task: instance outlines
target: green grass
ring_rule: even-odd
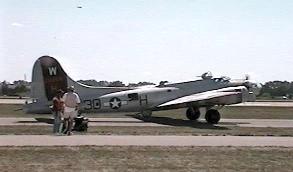
[[[107,127],[93,127],[89,128],[88,134],[114,135],[191,135],[195,136],[199,135],[220,136],[226,135],[239,136],[293,136],[292,128],[267,128],[245,127],[215,127],[199,125],[200,126],[188,127],[116,127],[118,126],[111,127],[105,126]]]
[[[293,119],[293,107],[241,107],[232,106],[228,107],[225,107],[219,111],[221,112],[223,118],[230,118],[249,119]]]
[[[26,114],[23,110],[23,105],[17,104],[0,104],[0,118],[3,117],[19,117],[23,118],[28,117],[50,117],[53,115],[49,114]],[[125,115],[130,114],[136,114],[134,113],[105,113],[103,114],[88,114],[85,116],[92,117],[128,117]]]
[[[22,107],[23,109],[23,105],[17,104],[0,104],[0,117],[48,117],[52,115],[48,114],[50,115],[46,114],[28,114],[24,113]]]
[[[14,117],[21,116],[23,117],[25,115],[22,110],[22,105],[10,104],[0,104],[0,113],[1,117],[9,117],[10,115]]]
[[[220,136],[224,135],[241,136],[293,136],[292,128],[265,128],[243,127],[234,127],[236,126],[228,127],[218,127],[205,124],[199,124],[192,127],[185,126],[177,127],[138,127],[132,126],[128,127],[114,126],[95,126],[89,127],[88,132],[74,132],[75,135],[83,134],[98,135],[196,135],[209,135]],[[52,134],[52,126],[0,126],[0,135],[48,135]]]
[[[89,147],[1,147],[0,150],[0,163],[1,171],[5,172],[24,171],[114,171],[185,171],[241,171],[293,171],[293,148],[273,148],[269,147],[263,148],[239,147],[94,147]]]

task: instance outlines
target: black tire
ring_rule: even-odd
[[[217,124],[219,121],[221,117],[219,112],[217,111],[219,110],[211,109],[207,111],[205,117],[206,121],[211,124]]]
[[[190,120],[197,120],[200,116],[200,112],[198,108],[192,108],[194,109],[188,108],[186,111],[186,117]]]

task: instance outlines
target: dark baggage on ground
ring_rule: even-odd
[[[89,122],[88,118],[85,117],[81,115],[79,117],[78,115],[75,119],[74,117],[75,124],[73,128],[74,131],[87,131],[88,126],[88,122]]]

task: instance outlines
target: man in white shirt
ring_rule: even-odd
[[[64,107],[64,120],[66,128],[65,133],[65,134],[70,135],[72,134],[73,121],[74,119],[77,115],[78,110],[80,102],[80,99],[77,93],[74,92],[74,87],[72,86],[68,88],[68,92],[63,95]]]

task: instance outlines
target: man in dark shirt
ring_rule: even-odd
[[[54,118],[53,133],[55,134],[59,134],[60,127],[61,123],[61,118],[62,114],[64,111],[64,102],[62,98],[63,94],[63,91],[62,90],[58,90],[56,95],[53,99],[53,107],[52,109]]]

